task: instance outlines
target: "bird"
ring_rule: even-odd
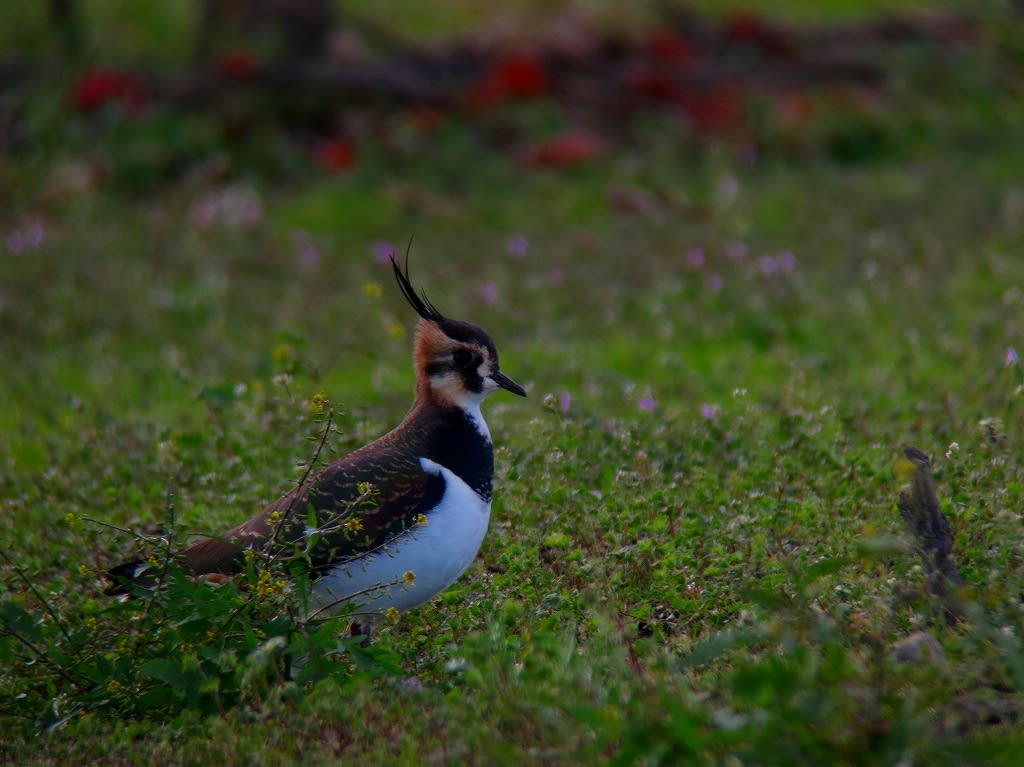
[[[482,400],[500,389],[525,397],[528,392],[500,369],[497,348],[488,332],[473,323],[447,318],[410,282],[407,253],[404,270],[392,254],[391,263],[399,289],[418,316],[414,337],[415,397],[411,407],[396,428],[309,476],[253,518],[217,536],[199,539],[185,548],[178,558],[184,572],[195,578],[242,572],[253,554],[270,557],[293,553],[308,563],[312,586],[307,607],[309,616],[329,616],[349,604],[355,620],[364,615],[369,625],[392,609],[402,612],[422,605],[456,581],[475,559],[487,531],[491,507],[494,466],[491,436],[481,411]],[[106,573],[106,594],[130,596],[138,588],[151,589],[159,585],[160,567],[145,559],[115,566]]]

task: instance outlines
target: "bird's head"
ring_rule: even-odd
[[[404,296],[420,317],[416,329],[414,358],[417,376],[417,395],[461,407],[478,403],[491,393],[499,389],[504,389],[520,396],[527,396],[524,388],[500,371],[498,355],[495,345],[489,334],[478,326],[468,322],[450,319],[441,314],[422,293],[417,293],[408,276],[408,262],[404,271],[392,255],[392,264],[398,284]]]

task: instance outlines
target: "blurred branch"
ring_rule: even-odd
[[[173,102],[192,103],[204,103],[218,100],[226,91],[261,90],[327,98],[337,102],[372,103],[395,102],[422,102],[431,103],[448,100],[452,94],[450,84],[430,79],[403,65],[371,64],[334,69],[322,67],[314,69],[285,63],[263,67],[243,79],[199,73],[168,77],[162,81],[153,82],[151,86],[157,94],[162,94]]]
[[[221,44],[261,38],[274,40],[277,49],[275,59],[285,61],[318,60],[326,53],[328,38],[334,26],[331,3],[326,0],[202,0],[199,22],[198,51],[201,57],[209,57]]]

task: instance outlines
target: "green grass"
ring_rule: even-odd
[[[221,183],[201,173],[170,184],[127,140],[167,128],[187,146],[235,152],[172,116],[113,137],[63,125],[37,154],[3,159],[0,283],[0,507],[6,519],[0,548],[39,589],[4,564],[0,642],[0,755],[16,764],[525,764],[1016,764],[1024,683],[1022,366],[1003,365],[1007,346],[1024,353],[1024,202],[1021,109],[1001,94],[989,59],[966,56],[954,74],[930,73],[928,89],[911,63],[900,109],[858,121],[828,116],[794,140],[769,141],[752,167],[729,142],[682,150],[665,122],[654,120],[642,145],[620,147],[582,169],[526,170],[456,120],[420,151],[368,150],[348,176],[314,175],[285,149],[281,175],[249,172],[232,156],[236,204],[257,194],[263,210],[253,225],[197,227],[195,211]],[[295,654],[345,651],[320,679],[297,687],[253,652],[267,636],[288,635],[287,602],[181,582],[152,609],[99,596],[98,573],[134,550],[130,538],[91,521],[139,529],[166,523],[170,489],[178,532],[223,530],[290,488],[323,427],[308,401],[322,392],[338,411],[328,448],[341,454],[399,421],[411,399],[410,311],[371,250],[378,239],[404,246],[412,235],[411,273],[444,313],[480,322],[497,340],[504,370],[530,388],[528,401],[496,395],[484,407],[498,451],[493,522],[479,559],[458,583],[428,605],[384,626],[367,653],[345,641],[343,625],[300,638]],[[932,454],[940,500],[953,528],[970,620],[947,630],[900,524],[894,463],[905,443]],[[92,192],[55,192],[55,176],[69,161],[103,157],[111,174]],[[929,631],[942,645],[946,664],[897,664],[890,647],[915,631]],[[654,191],[658,214],[642,219],[607,204],[610,187]],[[93,673],[100,682],[86,695],[52,670]],[[14,253],[10,236],[43,226],[39,247]],[[530,241],[524,257],[505,250],[514,232]],[[10,634],[15,629],[39,644],[35,655]],[[205,634],[229,619],[242,622],[212,639]],[[320,260],[311,265],[301,249],[312,241]],[[704,264],[686,262],[699,246]]]

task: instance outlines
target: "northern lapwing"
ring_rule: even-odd
[[[197,540],[182,551],[179,564],[191,576],[236,573],[244,568],[247,549],[264,558],[293,552],[309,560],[312,583],[310,614],[326,614],[351,603],[357,616],[379,615],[393,608],[401,612],[423,604],[457,580],[475,558],[488,528],[492,497],[493,451],[490,433],[481,412],[482,400],[500,388],[524,397],[524,388],[500,371],[498,353],[490,335],[477,325],[445,317],[422,293],[418,293],[394,256],[390,259],[399,288],[418,315],[414,347],[416,382],[414,403],[399,425],[385,435],[326,466],[254,517],[217,537]],[[143,559],[120,565],[107,572],[107,594],[128,594],[132,587],[153,588],[160,568]]]

